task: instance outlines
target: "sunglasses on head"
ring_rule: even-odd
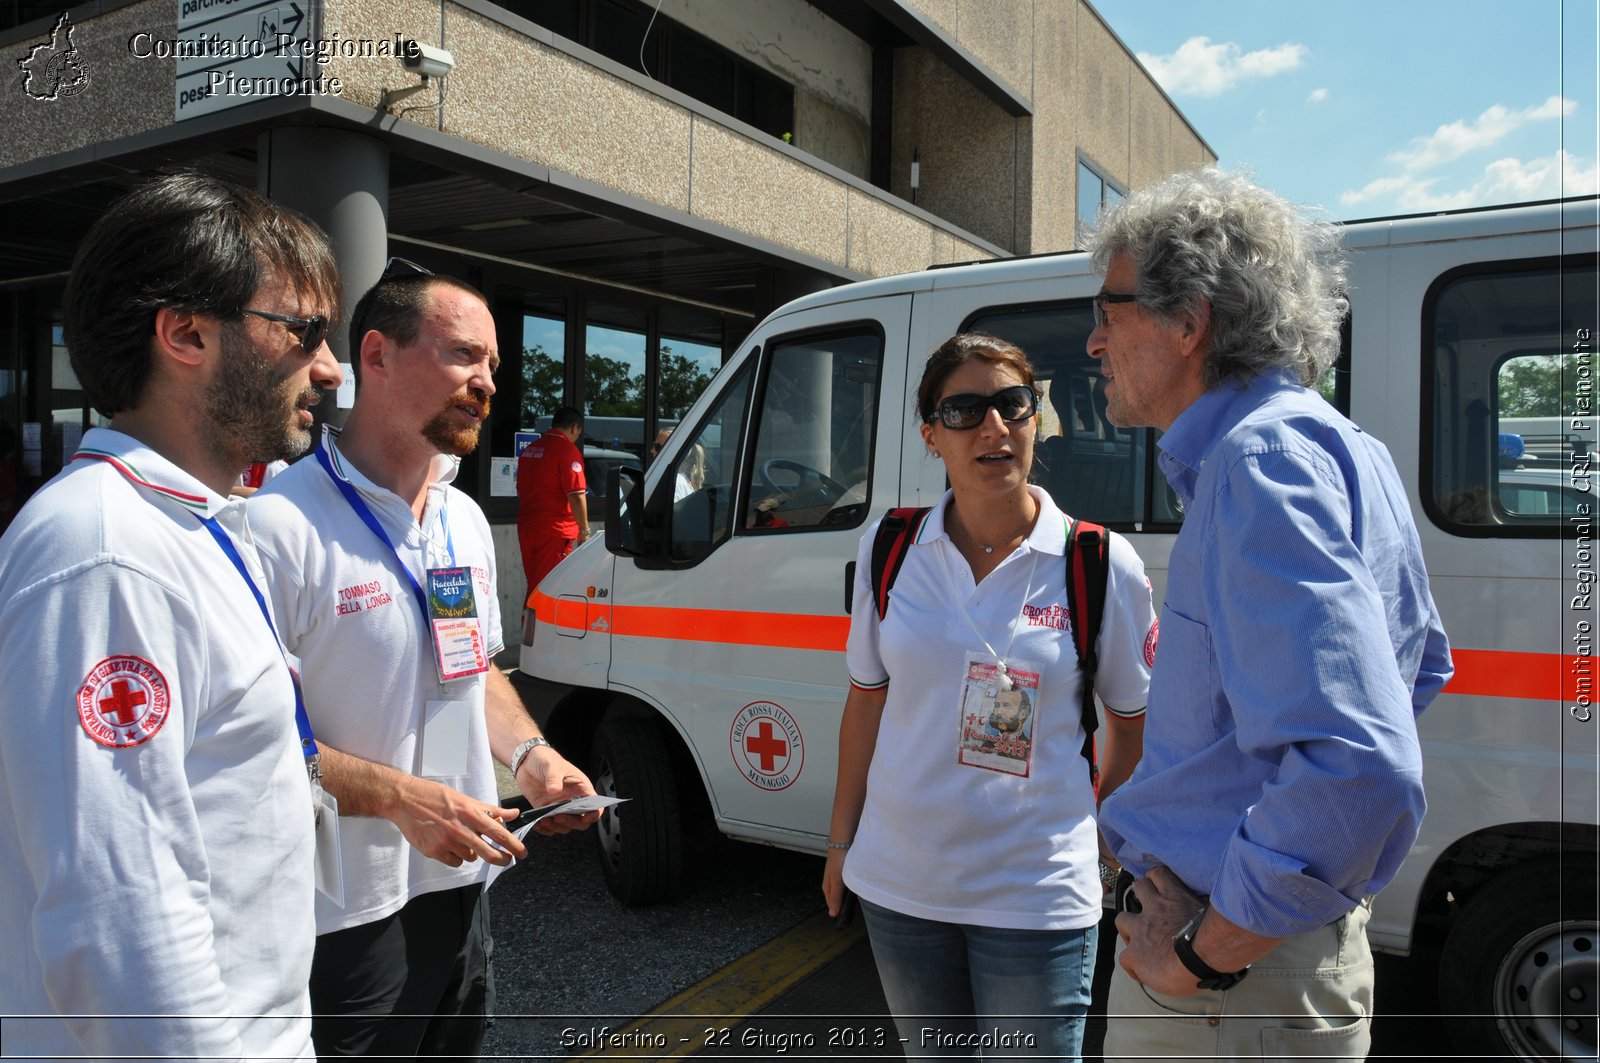
[[[430,277],[434,275],[432,271],[410,260],[399,257],[391,257],[387,261],[378,281],[380,283],[424,277]]]
[[[1093,310],[1094,320],[1097,327],[1104,327],[1107,323],[1106,304],[1121,304],[1138,302],[1137,294],[1129,293],[1101,292],[1094,297],[1093,304]]]
[[[327,337],[330,323],[327,317],[319,314],[306,318],[246,308],[242,312],[262,319],[283,323],[292,334],[296,335],[306,355],[311,356],[319,349]]]
[[[940,402],[933,413],[925,418],[927,424],[937,420],[947,428],[954,430],[969,430],[978,427],[985,419],[990,408],[995,409],[1006,422],[1016,422],[1032,417],[1037,411],[1037,394],[1028,385],[1017,385],[1002,389],[988,396],[966,393],[948,397]]]

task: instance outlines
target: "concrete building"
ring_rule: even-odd
[[[950,262],[1069,249],[1104,201],[1164,174],[1213,162],[1216,156],[1086,0],[264,0],[92,0],[63,10],[50,0],[0,0],[0,66],[9,135],[0,145],[0,438],[24,495],[57,470],[93,419],[60,344],[59,301],[75,246],[101,208],[141,178],[174,166],[196,167],[258,188],[316,218],[333,236],[351,301],[395,254],[468,279],[492,298],[504,361],[486,442],[460,481],[506,529],[507,591],[521,588],[502,473],[517,431],[566,401],[614,419],[593,443],[632,452],[684,412],[697,389],[763,314],[792,297],[830,285]],[[454,61],[447,76],[421,77],[441,57]]]

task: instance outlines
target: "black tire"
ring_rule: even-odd
[[[683,844],[678,796],[668,747],[658,724],[651,719],[611,718],[602,723],[594,738],[592,780],[598,794],[630,799],[606,812],[594,829],[601,869],[609,890],[620,902],[631,906],[648,905],[673,898],[682,886]]]
[[[1452,926],[1440,958],[1440,1012],[1463,1016],[1447,1025],[1458,1049],[1467,1054],[1504,1054],[1525,1059],[1595,1059],[1597,1014],[1600,1010],[1597,973],[1600,969],[1600,927],[1596,907],[1597,880],[1594,855],[1573,855],[1566,860],[1543,859],[1505,871],[1477,891]]]

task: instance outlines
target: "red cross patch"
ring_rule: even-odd
[[[164,675],[149,661],[131,654],[107,657],[91,669],[77,692],[77,706],[81,725],[90,738],[106,747],[123,748],[144,744],[161,729],[170,712],[170,690]]]
[[[798,778],[804,762],[804,742],[798,724],[787,710],[771,702],[759,701],[746,706],[736,715],[730,730],[730,748],[736,767],[745,779],[762,790],[773,791],[785,789]]]

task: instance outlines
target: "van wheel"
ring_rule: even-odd
[[[593,741],[593,783],[599,795],[630,799],[606,811],[594,828],[603,876],[612,894],[626,905],[645,905],[669,899],[680,889],[683,859],[678,798],[668,747],[655,720],[621,717],[602,722]]]
[[[1595,1058],[1597,1014],[1600,1010],[1600,924],[1596,908],[1597,879],[1592,856],[1579,868],[1551,859],[1526,864],[1497,876],[1473,896],[1451,929],[1440,959],[1441,1010],[1462,1016],[1449,1026],[1461,1052],[1476,1055],[1502,1045],[1505,1052],[1524,1059]]]

